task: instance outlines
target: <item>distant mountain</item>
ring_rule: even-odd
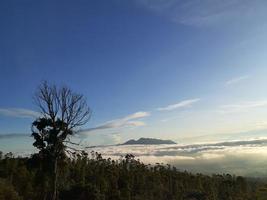
[[[129,140],[121,145],[139,145],[137,144],[144,145],[150,145],[165,144],[177,144],[174,141],[170,140],[165,140],[150,138],[141,138],[137,140]]]

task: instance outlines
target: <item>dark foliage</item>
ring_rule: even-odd
[[[43,82],[37,90],[34,99],[40,111],[41,116],[32,123],[32,136],[35,141],[32,145],[39,149],[39,155],[40,171],[49,175],[49,177],[54,177],[50,181],[48,185],[52,186],[53,189],[52,194],[52,200],[58,199],[58,189],[59,163],[65,161],[67,143],[71,143],[69,137],[74,134],[75,130],[86,123],[90,118],[91,112],[83,95],[75,93],[67,87],[58,87],[54,85],[50,85],[46,82]]]
[[[267,191],[264,183],[248,180],[240,176],[236,177],[228,174],[210,176],[199,174],[193,174],[186,172],[180,172],[175,168],[168,165],[146,165],[135,159],[133,155],[126,155],[125,158],[116,161],[109,159],[103,159],[99,153],[92,152],[89,159],[86,153],[76,154],[75,158],[67,158],[63,161],[59,163],[58,190],[58,198],[64,200],[256,200],[264,199]],[[1,157],[0,164],[0,200],[49,200],[52,198],[51,193],[51,178],[50,174],[41,168],[40,162],[44,162],[49,166],[49,160],[44,160],[40,158],[40,154],[36,154],[28,158],[14,158],[11,154],[7,154]]]

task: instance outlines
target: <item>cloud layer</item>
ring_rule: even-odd
[[[26,118],[36,118],[40,116],[40,114],[39,113],[28,109],[18,108],[0,108],[0,115],[9,116],[9,117]]]
[[[187,145],[142,145],[110,146],[96,148],[98,147],[86,149],[89,151],[93,150],[101,153],[105,157],[110,157],[114,159],[117,159],[128,153],[134,154],[136,158],[146,163],[154,164],[157,163],[165,163],[171,164],[182,170],[188,170],[194,172],[199,172],[208,174],[217,173],[229,173],[238,175],[253,176],[267,176],[267,139],[259,139],[257,140],[252,140],[217,143],[209,144]]]

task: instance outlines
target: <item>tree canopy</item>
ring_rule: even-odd
[[[40,150],[39,154],[44,163],[49,161],[51,164],[48,168],[43,163],[42,169],[45,170],[50,171],[53,178],[52,185],[53,200],[57,199],[58,166],[58,162],[63,160],[65,157],[65,152],[69,147],[65,144],[69,142],[69,136],[73,135],[78,127],[82,126],[90,119],[91,111],[87,104],[84,96],[80,94],[75,93],[67,87],[58,87],[54,85],[50,85],[46,82],[43,82],[38,88],[34,97],[35,102],[39,109],[40,117],[32,123],[32,135],[35,141],[33,145]]]

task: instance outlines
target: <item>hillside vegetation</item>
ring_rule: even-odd
[[[100,154],[93,152],[88,156],[85,152],[78,154],[72,159],[68,158],[59,164],[60,172],[58,178],[58,198],[64,200],[187,200],[251,200],[261,200],[266,199],[266,189],[262,182],[249,181],[242,177],[237,177],[227,174],[210,176],[199,174],[192,174],[188,172],[181,172],[175,168],[168,165],[157,164],[155,165],[146,165],[135,159],[133,155],[126,155],[126,157],[116,161],[109,159],[103,159]],[[35,154],[28,158],[16,158],[10,153],[5,155],[1,155],[0,164],[0,200],[47,200],[51,199],[51,178],[49,160],[40,157],[40,154]]]

